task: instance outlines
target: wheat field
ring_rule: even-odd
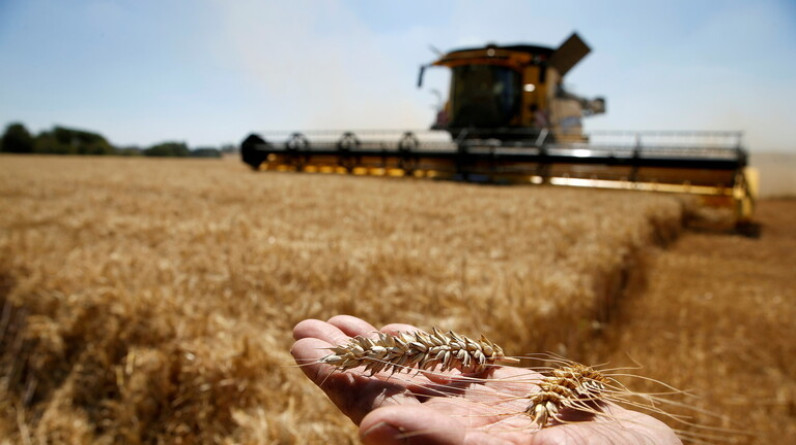
[[[295,366],[289,353],[292,325],[305,318],[325,319],[345,312],[378,325],[402,321],[427,329],[437,326],[473,335],[482,333],[516,355],[548,350],[586,363],[636,361],[646,367],[639,372],[704,395],[703,404],[725,416],[722,426],[755,431],[746,443],[769,443],[796,437],[794,398],[794,286],[796,202],[784,200],[761,203],[762,239],[683,231],[688,205],[674,196],[540,187],[494,187],[416,180],[281,173],[253,173],[237,160],[192,160],[1,156],[0,169],[0,434],[9,443],[356,443],[356,429]]]

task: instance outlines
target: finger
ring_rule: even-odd
[[[320,362],[320,359],[329,355],[329,342],[313,337],[299,339],[295,342],[290,351],[296,361],[301,367],[304,373],[319,386],[335,371],[334,367]]]
[[[464,440],[464,426],[461,422],[434,409],[424,406],[398,406],[389,406],[375,410],[365,417],[360,424],[360,437],[364,444],[433,444],[437,445],[452,444],[461,444]]]
[[[359,318],[348,315],[338,315],[329,319],[328,323],[336,327],[350,337],[361,336],[369,336],[377,332],[376,328],[367,322]]]
[[[540,374],[532,370],[521,368],[498,366],[493,368],[489,378],[484,381],[485,386],[503,394],[509,395],[526,396],[530,393],[538,391],[539,389],[538,385],[544,377]]]
[[[381,332],[384,332],[393,335],[395,335],[401,332],[413,332],[421,330],[414,326],[409,324],[399,323],[393,323],[385,325],[381,328]]]
[[[293,334],[295,340],[306,338],[315,338],[323,340],[328,343],[327,347],[344,343],[349,339],[348,335],[335,326],[323,321],[314,319],[308,319],[300,322],[294,327]]]
[[[496,381],[504,380],[511,381],[521,381],[525,383],[538,382],[543,376],[538,371],[519,367],[509,366],[498,366],[493,367],[493,371],[491,375],[491,380]]]

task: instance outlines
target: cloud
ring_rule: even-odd
[[[411,29],[396,36],[380,34],[364,24],[340,1],[318,2],[284,2],[265,4],[258,2],[229,2],[222,10],[222,25],[230,53],[226,59],[247,74],[252,87],[259,89],[266,99],[263,115],[276,125],[296,124],[308,128],[392,128],[426,126],[429,113],[416,99],[417,93],[414,89],[414,75],[403,77],[409,72],[414,72],[420,63],[412,67],[411,71],[400,65],[404,59],[396,57],[391,52],[398,44],[409,45],[413,43],[400,40],[405,36],[416,42],[423,37],[413,36]],[[419,46],[418,50],[425,51],[425,46]]]

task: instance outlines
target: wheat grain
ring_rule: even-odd
[[[348,343],[330,348],[333,353],[320,359],[322,363],[336,366],[338,370],[345,370],[365,365],[365,370],[373,374],[387,369],[393,373],[407,369],[431,370],[438,366],[442,372],[456,369],[464,373],[479,373],[484,371],[490,366],[499,362],[509,363],[517,360],[505,356],[503,349],[482,335],[479,340],[474,340],[451,331],[445,332],[433,328],[431,333],[421,331],[403,332],[393,335],[385,333],[379,333],[377,338],[358,336],[351,339]]]

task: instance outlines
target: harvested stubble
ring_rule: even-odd
[[[421,181],[315,175],[253,174],[237,161],[1,156],[0,167],[0,290],[2,358],[0,362],[0,435],[12,441],[139,442],[306,442],[349,443],[356,431],[291,364],[290,330],[298,320],[350,313],[378,324],[395,321],[481,332],[513,351],[555,350],[578,360],[590,352],[597,322],[606,320],[641,252],[660,239],[670,239],[680,228],[680,203],[665,196],[541,188],[495,188]]]

